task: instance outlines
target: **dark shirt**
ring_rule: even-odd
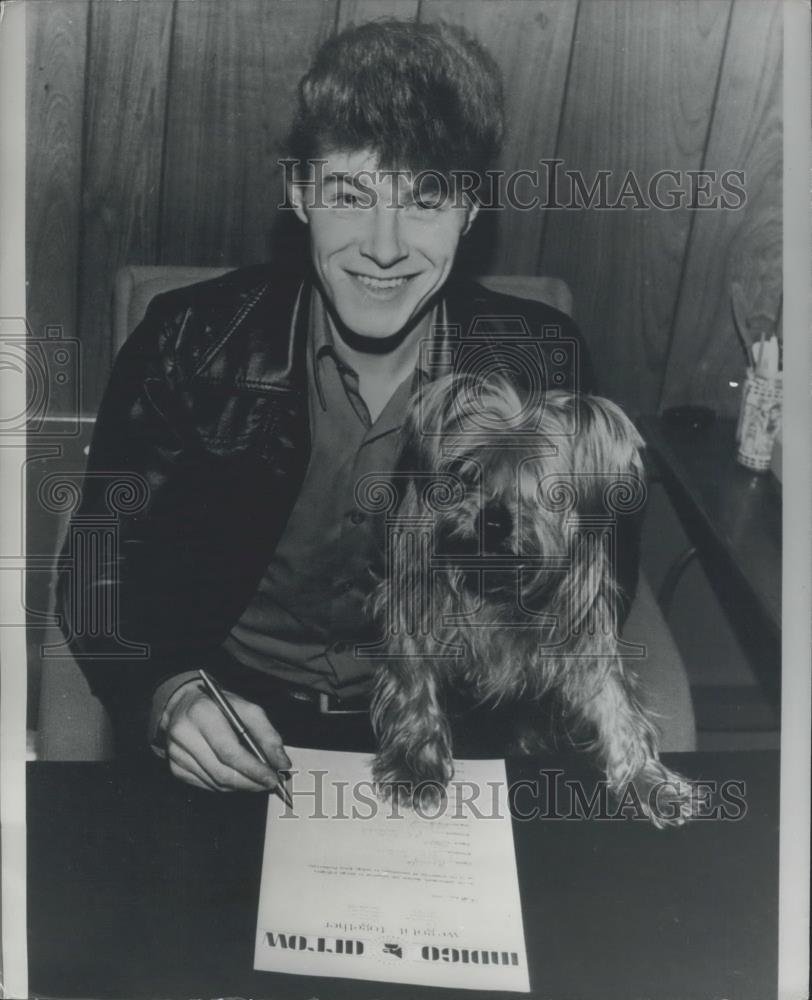
[[[359,392],[358,374],[338,358],[326,310],[317,292],[312,297],[308,346],[308,391],[312,449],[304,483],[272,559],[255,594],[223,644],[223,649],[242,665],[297,685],[347,697],[367,690],[375,661],[354,655],[355,644],[375,641],[376,632],[363,605],[381,568],[382,517],[359,509],[355,501],[354,488],[364,474],[391,472],[396,459],[398,436],[413,391],[421,374],[417,369],[398,385],[374,423]]]

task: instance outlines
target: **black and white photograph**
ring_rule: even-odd
[[[6,231],[0,326],[0,440],[4,517],[0,532],[0,796],[2,800],[2,996],[48,998],[370,1000],[529,995],[540,1000],[800,1000],[808,995],[810,678],[811,667],[809,4],[802,0],[21,0],[0,5],[0,115]]]

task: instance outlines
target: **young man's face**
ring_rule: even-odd
[[[474,204],[457,204],[453,196],[443,199],[432,193],[432,178],[426,174],[415,191],[412,177],[396,176],[377,171],[377,156],[364,151],[353,153],[334,153],[323,157],[327,161],[315,173],[315,185],[294,185],[290,193],[297,216],[310,226],[311,256],[323,290],[343,324],[359,336],[380,339],[396,334],[419,317],[435,293],[443,286],[450,272],[461,236],[468,230],[477,212]]]

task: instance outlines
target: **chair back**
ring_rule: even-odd
[[[114,279],[113,300],[113,349],[117,352],[144,314],[151,299],[160,293],[221,276],[232,269],[225,267],[155,266],[127,265],[119,269]],[[482,285],[497,292],[548,304],[568,316],[572,315],[573,299],[571,291],[565,281],[559,278],[547,276],[508,275],[489,275],[476,278]]]
[[[112,307],[112,341],[115,354],[143,317],[151,300],[161,293],[217,277],[228,272],[231,268],[221,267],[163,266],[125,265],[118,270],[114,279]]]
[[[573,309],[573,294],[564,279],[548,276],[508,275],[489,275],[477,277],[479,283],[493,291],[539,302],[552,306],[571,318]]]

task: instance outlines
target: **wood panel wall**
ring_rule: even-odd
[[[615,204],[629,171],[639,180],[647,205],[649,180],[661,169],[694,170],[700,167],[714,106],[714,91],[722,56],[730,4],[725,0],[704,3],[646,3],[643,18],[638,4],[583,0],[580,8],[557,156],[583,173],[585,182],[593,182],[599,171],[608,168],[607,201]],[[562,275],[578,293],[578,318],[589,335],[601,386],[608,385],[620,401],[642,411],[656,410],[692,212],[688,207],[672,211],[635,207],[639,200],[633,195],[622,209],[566,208],[550,211],[539,259],[540,271]]]
[[[736,2],[733,9],[718,97],[703,164],[706,169],[723,169],[732,162],[746,173],[747,204],[741,211],[696,213],[684,259],[684,272],[674,316],[670,354],[664,376],[663,405],[714,400],[723,412],[736,413],[745,360],[737,345],[729,299],[725,292],[733,280],[742,282],[755,328],[778,314],[781,294],[782,238],[782,20],[780,6],[768,2]]]
[[[741,378],[744,362],[730,323],[729,282],[743,279],[755,314],[775,312],[781,284],[781,3],[777,0],[284,0],[109,2],[105,0],[43,0],[29,8],[27,254],[30,320],[36,331],[55,323],[82,342],[83,410],[94,413],[111,365],[109,299],[113,274],[123,263],[245,264],[279,253],[291,220],[277,209],[281,194],[278,167],[295,87],[316,46],[334,30],[385,15],[462,23],[484,42],[504,71],[509,130],[499,167],[535,169],[539,160],[556,158],[591,184],[599,170],[609,170],[612,193],[631,170],[644,186],[658,170],[745,170],[747,202],[739,211],[569,208],[482,212],[467,255],[474,265],[495,273],[555,274],[565,278],[573,290],[576,315],[595,356],[603,390],[636,414],[679,402],[707,403],[732,414],[737,400],[728,383]]]

